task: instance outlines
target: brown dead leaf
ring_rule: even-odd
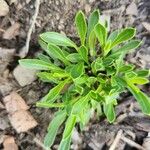
[[[4,140],[3,144],[4,148],[3,150],[18,150],[18,147],[15,142],[14,137],[10,136],[7,136]]]
[[[146,22],[142,22],[142,24],[149,33],[150,31],[150,23]]]
[[[11,26],[4,32],[3,37],[4,39],[8,39],[8,40],[12,39],[19,34],[20,24],[19,23],[15,23]]]
[[[9,7],[5,0],[0,0],[0,16],[6,16],[7,15],[9,11]]]
[[[7,112],[11,114],[17,111],[22,110],[27,110],[29,108],[26,104],[22,97],[18,94],[16,92],[12,92],[12,93],[4,98],[3,101],[5,105]]]
[[[18,133],[25,132],[36,126],[37,126],[37,122],[36,121],[31,115],[28,111],[23,110],[19,110],[21,111],[18,111],[10,115],[9,116],[10,121],[12,125]]]

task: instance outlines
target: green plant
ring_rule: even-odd
[[[40,54],[37,59],[23,59],[19,61],[20,65],[33,69],[43,70],[36,75],[43,81],[53,83],[54,86],[47,95],[43,97],[41,101],[37,102],[37,107],[54,108],[59,108],[52,121],[51,121],[47,130],[48,132],[45,138],[44,143],[47,148],[51,147],[54,142],[57,132],[64,121],[65,123],[65,127],[60,145],[58,150],[67,150],[70,148],[71,136],[74,126],[79,123],[81,130],[89,122],[91,115],[91,110],[93,110],[98,117],[104,113],[110,123],[114,122],[115,118],[115,108],[119,94],[123,92],[127,89],[131,92],[140,105],[143,112],[148,115],[150,114],[150,99],[146,94],[141,91],[137,85],[141,85],[149,83],[148,77],[149,75],[149,70],[142,70],[136,69],[134,65],[126,63],[123,59],[127,53],[138,47],[142,43],[138,40],[132,40],[136,32],[135,28],[127,28],[115,31],[108,35],[107,23],[101,24],[99,20],[100,16],[98,10],[94,10],[89,17],[88,23],[82,11],[78,12],[75,18],[76,29],[81,41],[81,46],[77,46],[72,40],[61,34],[54,32],[50,32],[42,33],[39,37],[39,43],[47,55],[43,54]]]

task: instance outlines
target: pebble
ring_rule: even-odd
[[[133,1],[127,8],[126,10],[126,14],[129,15],[133,15],[137,16],[138,15],[138,11],[137,6]]]
[[[0,16],[6,16],[9,12],[9,7],[5,0],[0,0]]]

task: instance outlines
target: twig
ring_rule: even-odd
[[[29,50],[29,46],[32,32],[36,22],[36,18],[37,18],[39,12],[40,0],[36,0],[35,5],[35,12],[32,18],[32,22],[27,34],[26,45],[25,44],[25,49],[24,58],[26,56]]]
[[[140,150],[145,150],[143,147],[130,139],[124,136],[122,136],[121,139],[125,142],[131,146],[132,146]]]
[[[123,131],[121,130],[119,130],[116,136],[114,141],[110,147],[109,150],[115,150],[115,149],[121,138]]]

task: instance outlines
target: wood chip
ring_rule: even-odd
[[[14,128],[18,133],[25,132],[26,132],[31,129],[35,127],[36,125],[37,127],[37,122],[35,120],[29,112],[24,110],[19,110],[21,111],[18,111],[14,113],[11,115],[9,115],[9,119],[11,123]]]
[[[12,92],[12,93],[4,98],[3,101],[5,105],[7,112],[12,114],[13,113],[20,110],[27,110],[29,108],[26,104],[22,97],[18,94],[16,92]]]
[[[0,0],[0,16],[6,16],[9,12],[9,7],[5,0]]]
[[[4,32],[3,37],[4,39],[8,39],[8,40],[12,39],[19,34],[20,24],[19,23],[15,23],[11,26]]]
[[[142,24],[149,33],[150,31],[150,23],[146,22],[142,22]]]
[[[18,147],[15,142],[14,137],[10,136],[7,136],[4,140],[3,144],[4,148],[3,150],[18,150]]]

